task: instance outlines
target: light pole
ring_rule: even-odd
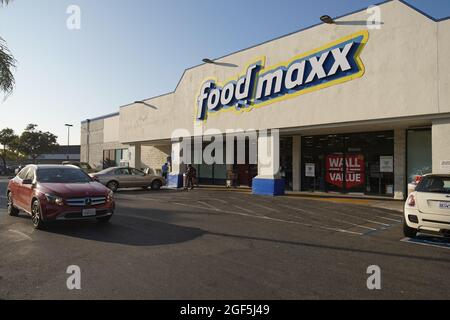
[[[69,154],[70,138],[70,128],[74,126],[71,124],[65,124],[65,125],[68,129],[68,133],[67,148],[67,160],[69,160]]]

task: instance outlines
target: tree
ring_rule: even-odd
[[[57,140],[57,136],[49,132],[43,132],[36,129],[37,125],[33,124],[29,124],[19,138],[16,149],[21,153],[29,157],[33,160],[33,163],[36,163],[36,159],[41,155],[46,153],[50,153],[56,150],[58,146]]]
[[[14,132],[15,131],[9,128],[6,128],[0,131],[0,143],[3,147],[3,151],[0,157],[1,157],[3,164],[3,166],[6,170],[6,162],[8,155],[8,151],[10,152],[13,150],[17,143],[18,137]]]
[[[6,43],[4,39],[0,37],[0,91],[4,92],[6,98],[10,95],[14,89],[15,81],[14,77],[12,73],[12,69],[16,67],[16,61],[7,47]],[[0,0],[0,7],[8,4],[11,0]]]

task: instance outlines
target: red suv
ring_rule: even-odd
[[[17,176],[9,181],[7,192],[7,205],[8,213],[12,216],[17,216],[20,210],[27,212],[31,216],[34,227],[38,229],[43,228],[48,221],[67,220],[79,220],[96,219],[100,222],[108,222],[113,214],[115,207],[112,191],[94,180],[82,170],[74,166],[52,165],[29,165],[22,169]]]

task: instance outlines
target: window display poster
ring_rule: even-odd
[[[383,173],[393,173],[394,171],[394,160],[393,156],[380,156],[380,172]]]
[[[345,157],[345,185],[347,189],[355,188],[364,185],[365,181],[365,169],[364,154],[347,154]],[[326,156],[326,169],[327,171],[326,180],[328,183],[338,187],[343,188],[344,184],[344,155],[340,154],[334,154]]]
[[[313,163],[307,163],[305,166],[305,176],[308,177],[315,177],[315,164]]]

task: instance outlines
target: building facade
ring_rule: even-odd
[[[366,9],[338,18],[332,24],[322,23],[186,70],[174,92],[120,107],[117,113],[82,122],[81,141],[81,160],[101,168],[108,159],[117,165],[124,164],[136,167],[158,169],[167,161],[172,160],[171,186],[179,186],[185,164],[180,159],[183,147],[180,137],[206,137],[222,133],[226,140],[228,130],[256,131],[258,139],[245,143],[247,153],[257,152],[256,164],[248,160],[232,165],[228,163],[207,164],[195,162],[201,182],[223,184],[231,170],[237,174],[240,185],[251,185],[257,194],[281,194],[285,190],[354,193],[404,199],[407,184],[416,174],[450,172],[450,63],[450,19],[433,19],[402,1],[394,0],[379,4],[380,18],[369,28],[366,23],[370,15]],[[208,148],[208,139],[204,139],[201,150]],[[268,157],[274,160],[269,164],[262,159]]]
[[[80,145],[71,145],[69,146],[58,146],[56,150],[52,153],[40,155],[35,161],[39,164],[60,164],[65,161],[76,161],[74,162],[80,161]]]

